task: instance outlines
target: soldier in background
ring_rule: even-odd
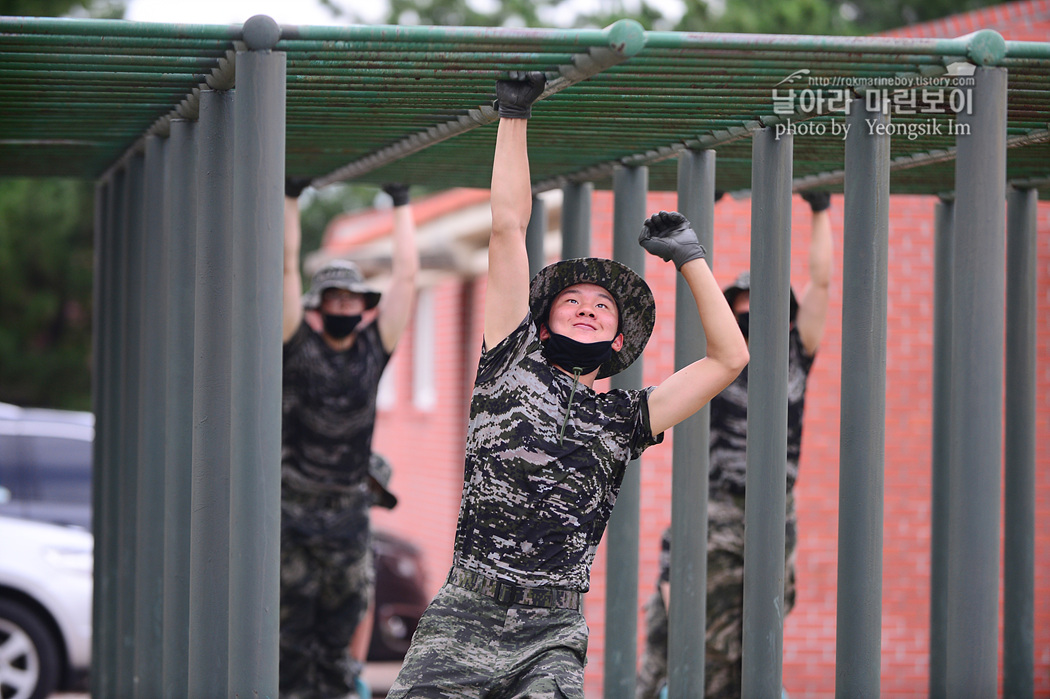
[[[740,697],[743,623],[744,507],[746,462],[748,373],[746,367],[733,383],[711,401],[710,464],[708,518],[705,697],[723,699]],[[833,257],[833,245],[828,192],[811,191],[800,193],[812,210],[809,256],[810,279],[799,302],[791,291],[789,341],[787,473],[784,616],[794,607],[796,594],[795,554],[798,536],[793,490],[798,474],[806,382],[823,335],[829,299]],[[636,699],[656,699],[666,683],[671,532],[669,527],[662,536],[658,586],[646,604],[646,641],[638,676]],[[748,337],[750,274],[744,271],[724,292],[745,337]]]
[[[279,689],[282,699],[357,698],[362,662],[347,652],[355,629],[367,613],[374,579],[369,511],[373,498],[368,474],[378,381],[411,317],[419,262],[407,187],[398,184],[383,187],[394,200],[394,247],[391,284],[382,295],[368,284],[354,264],[338,260],[327,265],[315,275],[305,301],[319,312],[320,330],[305,322],[299,266],[300,230],[297,198],[305,183],[286,184],[284,269],[281,576]]]
[[[369,458],[369,475],[368,482],[371,495],[371,506],[392,510],[398,504],[398,497],[389,489],[392,476],[392,466],[387,458],[374,451]],[[372,583],[369,593],[369,605],[363,618],[356,628],[349,647],[350,656],[363,665],[367,660],[373,629],[375,602],[375,551],[373,551],[371,561],[373,565],[370,577]],[[360,699],[371,699],[371,689],[359,674],[357,682],[357,689]]]

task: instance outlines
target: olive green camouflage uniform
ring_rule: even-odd
[[[356,696],[350,689],[363,667],[347,653],[352,632],[364,618],[371,600],[375,574],[369,536],[352,539],[299,538],[286,532],[282,538],[280,579],[281,585],[280,626],[281,656],[279,669],[282,699],[343,699]],[[345,517],[347,512],[357,512],[360,499],[372,502],[371,492],[331,498],[325,511],[330,517]],[[362,525],[367,529],[367,519]]]
[[[620,390],[598,393],[551,365],[543,356],[541,344],[530,314],[504,341],[482,354],[472,399],[461,506],[455,542],[454,568],[447,583],[422,618],[401,671],[388,697],[488,698],[537,697],[581,699],[587,632],[579,607],[565,609],[589,588],[590,568],[629,462],[663,437],[653,438],[648,426],[647,390]],[[510,590],[503,601],[489,596],[499,590]]]
[[[746,467],[747,373],[746,367],[735,381],[711,401],[711,463],[708,517],[705,687],[706,699],[727,699],[740,697],[743,623],[744,523],[744,491]],[[793,491],[798,471],[806,381],[815,357],[806,353],[797,330],[792,327],[789,338],[787,479],[785,539],[785,573],[784,616],[794,607],[796,596],[797,517],[795,511]],[[656,590],[646,603],[646,639],[636,684],[636,699],[655,699],[667,680],[668,618],[658,581]],[[670,570],[670,532],[668,528],[661,543],[660,580],[668,582]]]
[[[727,501],[716,499],[709,503],[709,542],[706,615],[705,697],[723,699],[740,697],[743,618],[743,569],[744,527],[742,502],[734,498]],[[635,699],[657,699],[668,675],[668,614],[658,583],[645,605],[646,641],[638,676]],[[784,600],[785,616],[794,607],[796,598],[796,579],[795,570],[797,539],[796,521],[793,495],[789,494],[786,501],[787,521],[785,535],[785,583]],[[670,557],[661,555],[661,582],[669,581],[669,564],[663,562]],[[663,535],[664,550],[670,554],[670,528]]]

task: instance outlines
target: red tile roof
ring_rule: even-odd
[[[983,29],[994,29],[1007,40],[1050,42],[1050,0],[1022,0],[988,7],[927,22],[903,27],[882,33],[881,36],[917,38],[952,38],[962,36]]]

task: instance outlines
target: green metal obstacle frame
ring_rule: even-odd
[[[626,20],[599,31],[388,26],[284,27],[256,16],[241,26],[169,25],[66,19],[0,18],[0,175],[96,180],[95,411],[96,415],[94,695],[100,697],[276,697],[279,533],[281,207],[284,175],[310,177],[318,187],[337,181],[488,187],[494,138],[493,82],[513,70],[543,70],[549,84],[529,129],[534,191],[564,190],[566,250],[587,250],[590,187],[615,190],[614,257],[643,271],[634,237],[645,212],[646,189],[673,190],[709,249],[716,249],[712,201],[715,188],[753,197],[751,388],[767,397],[749,410],[744,675],[747,696],[781,696],[784,469],[787,345],[778,338],[787,316],[791,191],[816,186],[845,193],[837,695],[879,695],[887,241],[889,193],[939,194],[936,286],[931,696],[997,695],[1001,470],[1006,448],[1005,653],[1023,661],[1006,666],[1005,693],[1031,688],[1034,511],[1026,494],[1034,472],[1035,298],[1035,204],[1050,193],[1050,43],[1008,42],[991,30],[944,40],[649,32]],[[630,471],[610,527],[605,694],[633,696],[638,530],[638,469]],[[702,695],[702,665],[704,614],[704,557],[680,555],[672,562],[671,697]],[[677,552],[703,550],[706,539],[706,418],[703,412],[675,430],[673,525]],[[699,329],[682,318],[676,330],[676,359],[696,356],[705,346]],[[616,385],[641,386],[639,362]],[[794,153],[794,136],[806,135],[806,149]]]

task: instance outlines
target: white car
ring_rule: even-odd
[[[0,695],[6,699],[42,699],[57,689],[70,687],[86,672],[90,664],[93,548],[91,534],[83,529],[0,516]]]
[[[91,413],[23,408],[0,403],[0,696],[4,699],[42,699],[57,689],[81,688],[90,667],[93,551],[90,521],[91,443],[94,431]]]

